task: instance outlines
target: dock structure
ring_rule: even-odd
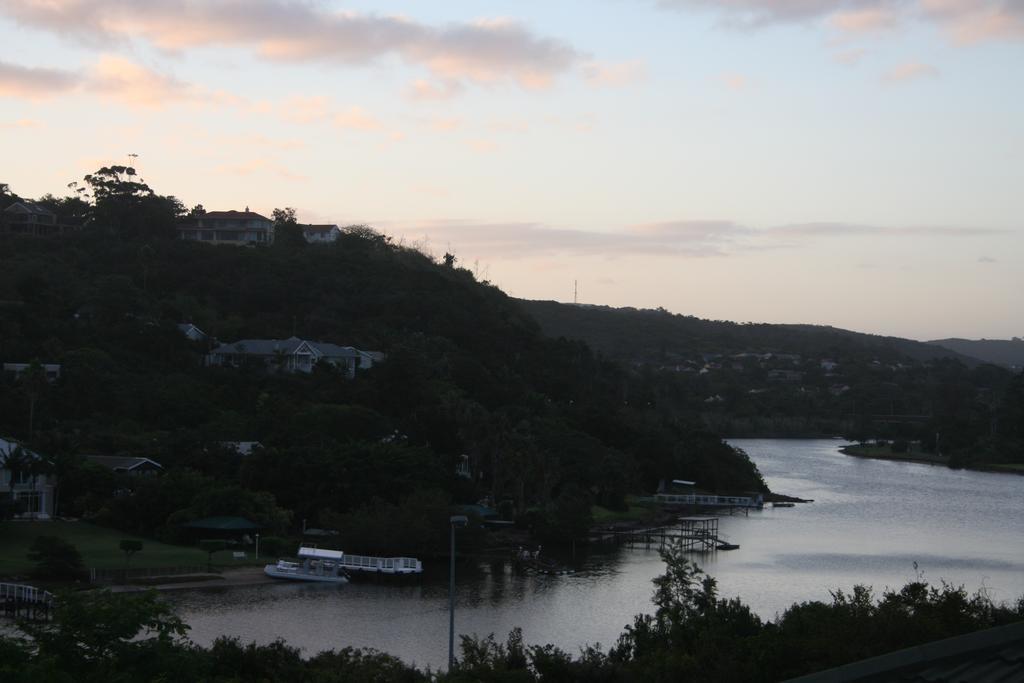
[[[679,518],[679,525],[634,529],[613,529],[597,530],[591,533],[590,540],[594,542],[611,542],[632,547],[661,548],[673,543],[680,543],[685,551],[702,553],[738,547],[730,544],[719,536],[719,518],[706,516],[690,516]]]
[[[0,611],[4,616],[14,618],[24,618],[34,620],[44,620],[49,619],[52,613],[55,600],[53,595],[47,591],[28,585],[8,583],[0,583]]]
[[[680,518],[679,538],[685,550],[692,552],[708,552],[717,549],[723,542],[719,537],[719,519],[715,517],[691,516]]]

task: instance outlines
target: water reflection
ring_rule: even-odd
[[[930,582],[945,579],[974,591],[984,586],[996,600],[1010,600],[1024,592],[1024,477],[959,471],[925,465],[854,459],[840,454],[836,441],[743,440],[735,442],[751,455],[774,490],[816,500],[810,505],[721,518],[721,533],[741,546],[740,550],[698,557],[706,570],[717,578],[723,596],[739,595],[761,615],[770,618],[793,602],[829,598],[829,590],[864,582],[878,590],[902,585],[922,572]],[[266,643],[280,637],[308,653],[347,646],[375,647],[421,665],[442,666],[447,660],[447,567],[427,567],[431,572],[415,584],[355,583],[345,586],[286,584],[168,594],[189,624],[193,640],[206,645],[221,633]],[[576,575],[555,577],[515,574],[504,562],[494,560],[458,568],[457,631],[503,638],[513,627],[522,627],[528,643],[553,643],[571,652],[588,643],[612,644],[635,614],[651,610],[651,579],[663,570],[656,549],[623,549],[581,557]]]

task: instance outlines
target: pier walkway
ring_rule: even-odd
[[[48,619],[51,613],[55,602],[53,595],[47,591],[28,585],[8,583],[0,583],[0,608],[4,616],[34,619]]]

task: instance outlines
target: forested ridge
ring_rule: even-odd
[[[63,368],[55,383],[6,376],[0,394],[0,433],[25,441],[46,457],[61,478],[60,512],[174,540],[181,523],[197,517],[243,513],[281,532],[305,522],[377,530],[381,538],[405,538],[410,518],[440,522],[407,552],[430,546],[444,527],[448,503],[472,503],[486,497],[515,519],[532,515],[534,529],[556,538],[582,532],[592,503],[620,509],[628,492],[651,492],[661,478],[692,478],[709,490],[766,490],[754,466],[690,414],[659,408],[646,381],[595,355],[584,342],[547,338],[517,302],[449,259],[443,263],[363,226],[348,227],[333,245],[306,245],[287,211],[279,212],[276,243],[262,248],[219,246],[176,240],[168,227],[184,210],[174,198],[160,198],[119,169],[103,169],[111,187],[76,200],[47,200],[53,206],[81,212],[82,230],[47,238],[0,234],[0,357],[6,362],[57,363]],[[383,352],[387,359],[350,379],[322,364],[310,375],[267,372],[265,368],[209,368],[202,362],[212,342],[190,342],[176,327],[187,321],[219,340],[298,337]],[[166,466],[164,476],[133,485],[133,496],[115,496],[117,478],[83,461],[84,453],[148,456]],[[243,459],[222,441],[259,441],[264,447]],[[454,476],[462,455],[469,455],[470,479]]]
[[[740,323],[704,319],[657,310],[570,305],[547,301],[521,302],[548,335],[580,340],[654,384],[662,403],[672,401],[682,410],[700,414],[712,430],[729,435],[792,436],[840,435],[855,440],[887,439],[906,451],[910,441],[923,453],[945,455],[953,465],[974,466],[1024,463],[1024,407],[1021,372],[972,358],[931,343],[859,333],[825,326]]]

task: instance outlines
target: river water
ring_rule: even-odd
[[[949,470],[945,467],[854,458],[840,454],[841,440],[731,440],[753,458],[773,491],[813,499],[815,503],[721,517],[720,534],[741,546],[740,550],[695,556],[707,572],[717,578],[722,597],[739,596],[764,618],[772,618],[794,602],[830,599],[829,590],[867,583],[877,591],[900,586],[920,575],[935,584],[944,579],[971,591],[984,590],[996,601],[1011,601],[1024,594],[1024,476]],[[447,566],[430,568],[421,582],[403,585],[367,582],[338,586],[279,584],[167,594],[191,629],[190,638],[206,646],[221,634],[264,643],[280,638],[310,654],[347,646],[374,647],[421,666],[443,667],[447,658]],[[651,611],[652,579],[664,569],[656,550],[620,548],[585,558],[575,575],[556,577],[515,575],[501,563],[459,566],[456,597],[456,632],[494,635],[502,640],[518,625],[529,643],[552,643],[574,653],[586,643],[610,646],[636,613]]]

